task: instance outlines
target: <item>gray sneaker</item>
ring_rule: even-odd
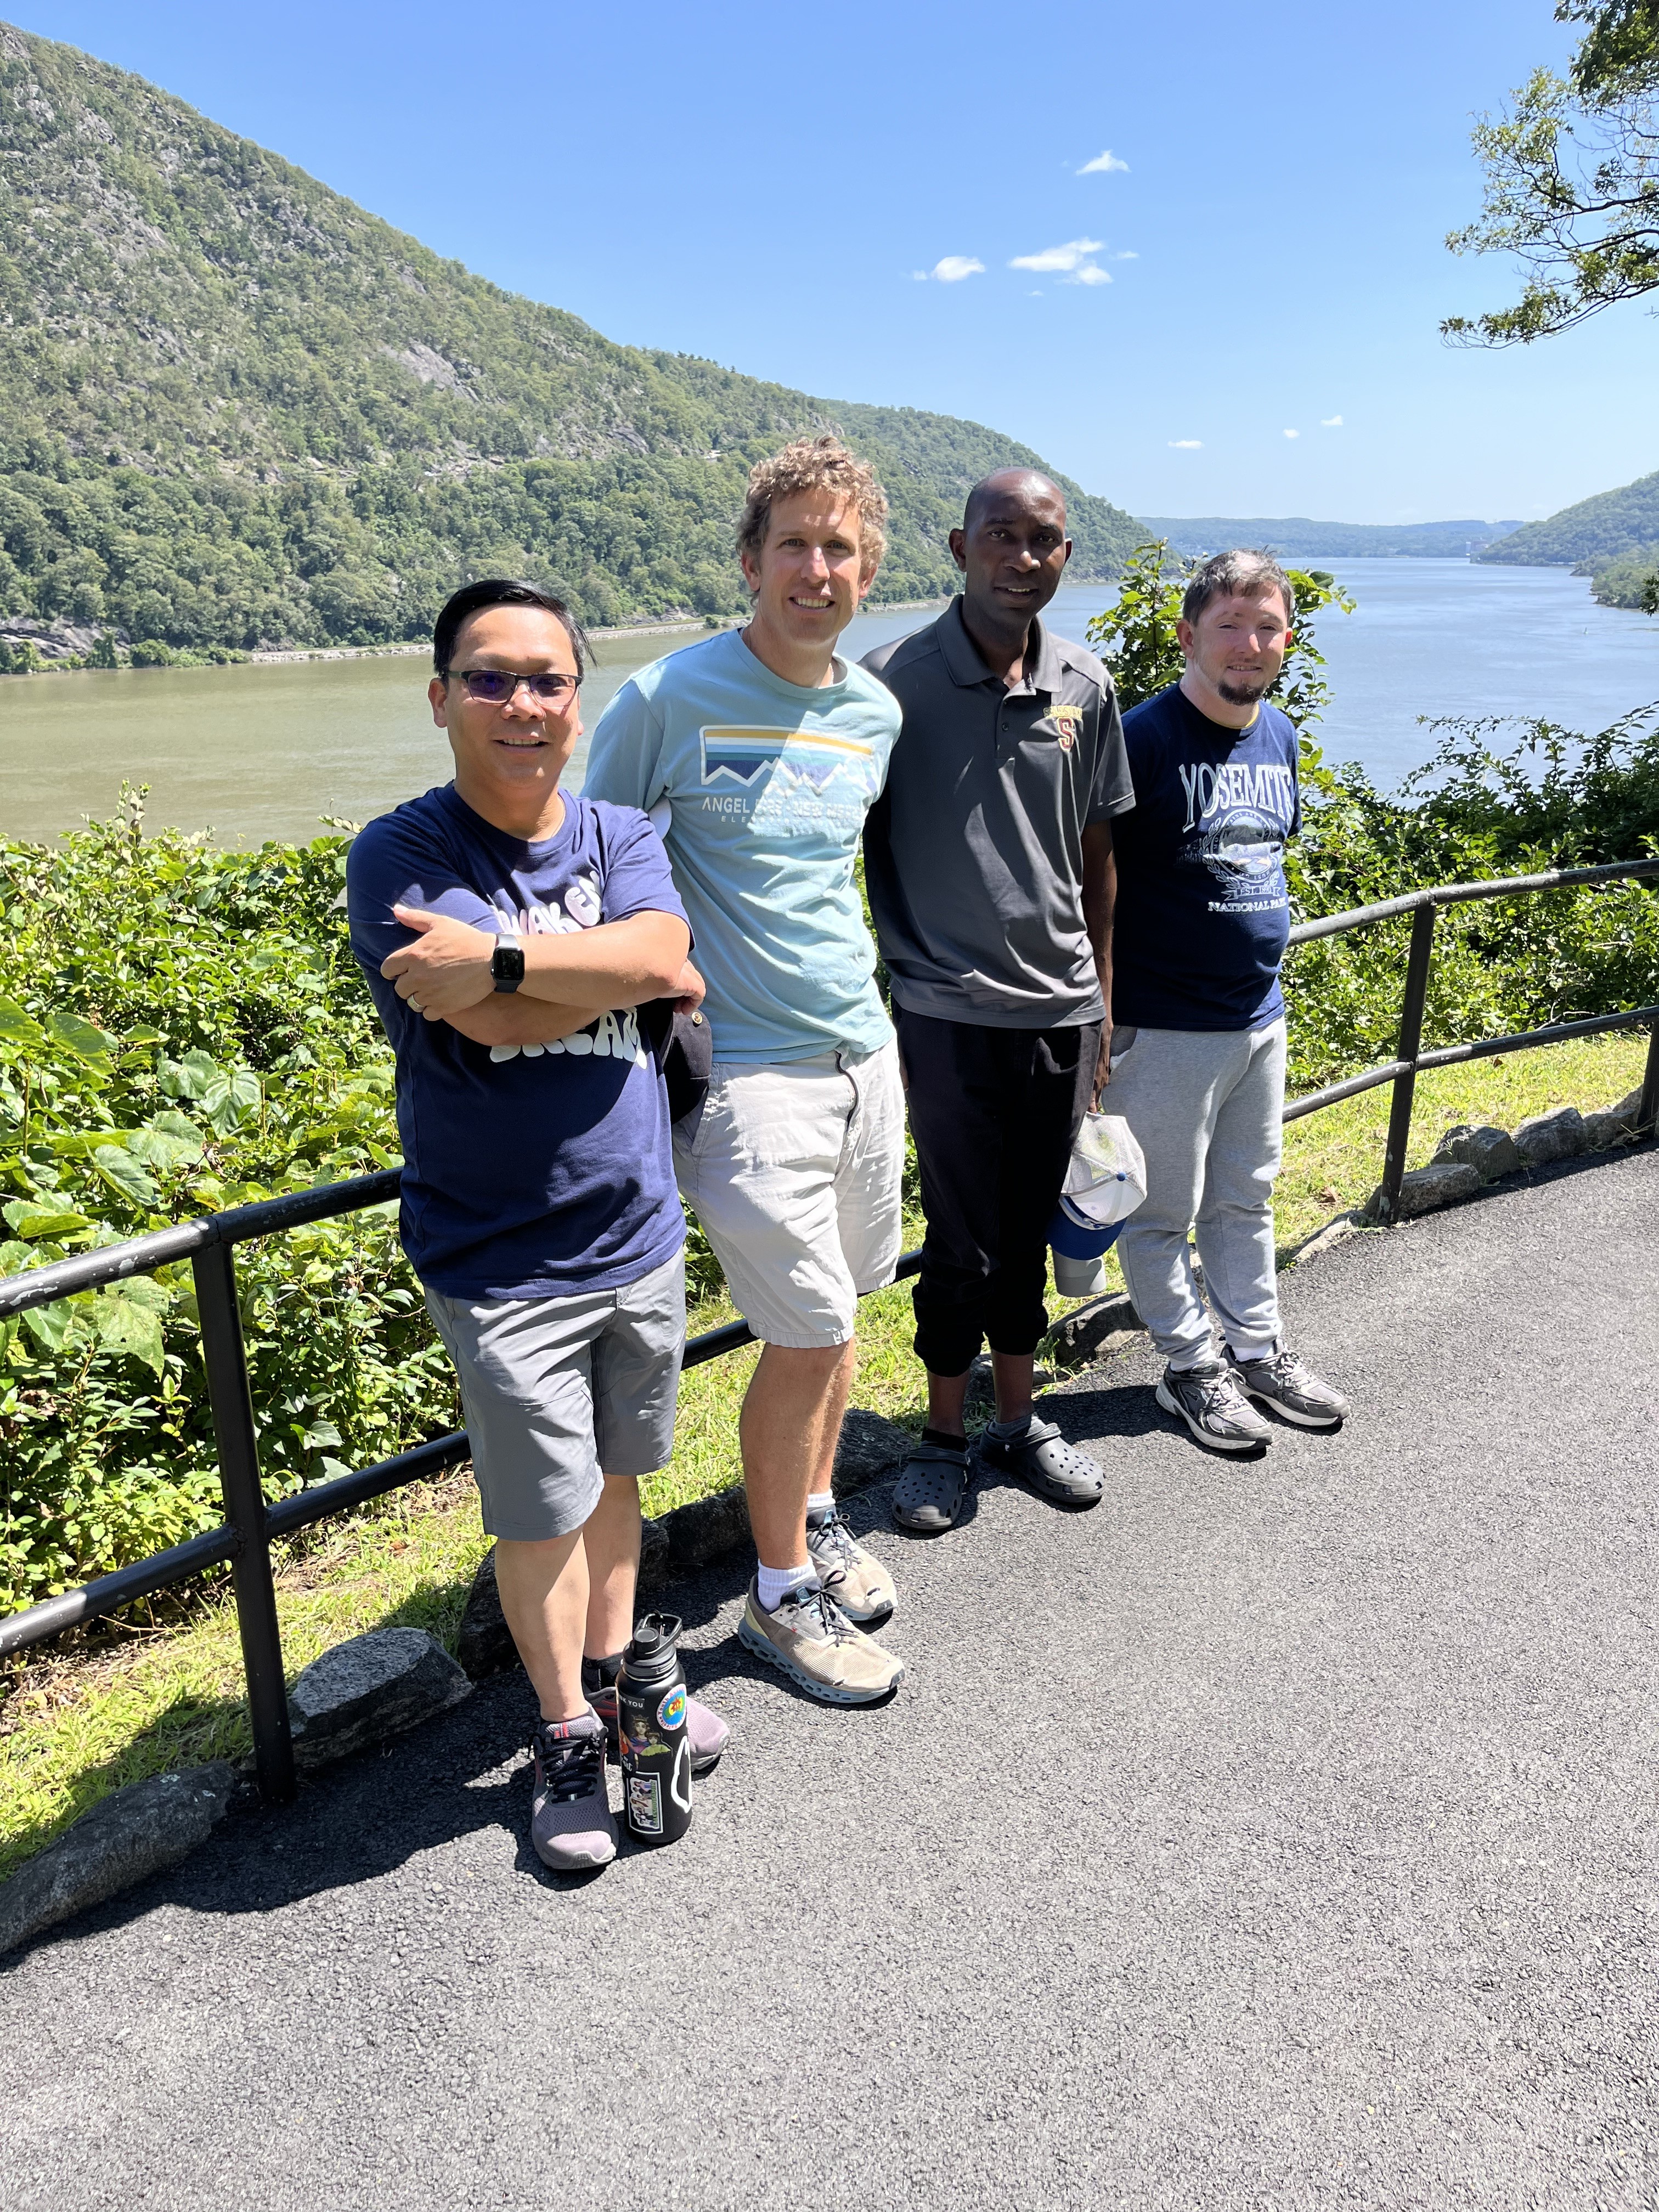
[[[560,1724],[539,1721],[530,1741],[534,1763],[532,1836],[533,1848],[544,1864],[561,1874],[590,1871],[609,1863],[616,1856],[618,1841],[617,1825],[609,1803],[605,1777],[606,1746],[605,1725],[598,1714],[592,1712]]]
[[[834,1504],[824,1512],[808,1514],[805,1535],[809,1559],[817,1570],[821,1584],[832,1592],[836,1604],[854,1626],[866,1631],[884,1625],[896,1611],[896,1591],[891,1575],[872,1554],[860,1544]]]
[[[1349,1411],[1348,1402],[1340,1393],[1313,1372],[1296,1352],[1282,1347],[1267,1358],[1241,1361],[1228,1349],[1228,1368],[1249,1397],[1266,1406],[1291,1424],[1315,1430],[1339,1429]]]
[[[757,1657],[781,1671],[810,1695],[829,1704],[872,1704],[890,1695],[903,1679],[903,1662],[857,1628],[844,1616],[830,1594],[816,1583],[796,1587],[774,1613],[759,1606],[757,1578],[751,1583],[738,1633],[741,1643]]]
[[[1169,1365],[1157,1387],[1157,1401],[1164,1410],[1184,1420],[1196,1439],[1208,1449],[1237,1453],[1258,1451],[1271,1441],[1272,1427],[1254,1408],[1233,1371],[1216,1359],[1181,1371]]]

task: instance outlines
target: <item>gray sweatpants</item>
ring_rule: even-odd
[[[1116,1248],[1133,1304],[1160,1354],[1181,1370],[1213,1357],[1212,1330],[1192,1265],[1188,1237],[1194,1227],[1210,1304],[1234,1353],[1246,1358],[1272,1352],[1279,1333],[1272,1193],[1280,1161],[1286,1030],[1283,1018],[1256,1030],[1207,1032],[1125,1028],[1115,1030],[1109,1083],[1101,1098],[1102,1109],[1126,1118],[1146,1154],[1147,1200],[1126,1223]]]

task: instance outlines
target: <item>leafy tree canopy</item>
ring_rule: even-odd
[[[1557,19],[1586,26],[1565,77],[1541,67],[1512,94],[1510,112],[1481,118],[1473,135],[1486,178],[1482,211],[1477,221],[1448,236],[1455,252],[1512,252],[1528,273],[1522,297],[1510,307],[1472,317],[1453,316],[1442,324],[1443,335],[1457,343],[1495,346],[1528,342],[1570,328],[1615,303],[1659,288],[1659,0],[1558,0]]]

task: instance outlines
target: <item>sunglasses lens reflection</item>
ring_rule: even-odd
[[[471,696],[484,703],[501,704],[510,698],[521,683],[526,685],[538,702],[555,705],[567,697],[574,690],[575,679],[567,674],[550,672],[524,676],[510,672],[487,670],[462,671],[461,679]]]

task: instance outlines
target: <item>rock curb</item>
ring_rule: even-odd
[[[1472,1198],[1499,1181],[1565,1160],[1607,1151],[1626,1144],[1635,1137],[1641,1094],[1639,1085],[1611,1108],[1584,1114],[1570,1105],[1523,1121],[1512,1133],[1492,1126],[1456,1125],[1443,1133],[1428,1165],[1404,1175],[1395,1218],[1402,1222]],[[1354,1218],[1365,1226],[1379,1224],[1382,1189],[1380,1184]]]
[[[89,1908],[180,1861],[205,1839],[224,1815],[238,1778],[229,1763],[221,1761],[155,1777],[113,1792],[97,1803],[0,1886],[0,1954],[9,1953],[58,1923]]]

